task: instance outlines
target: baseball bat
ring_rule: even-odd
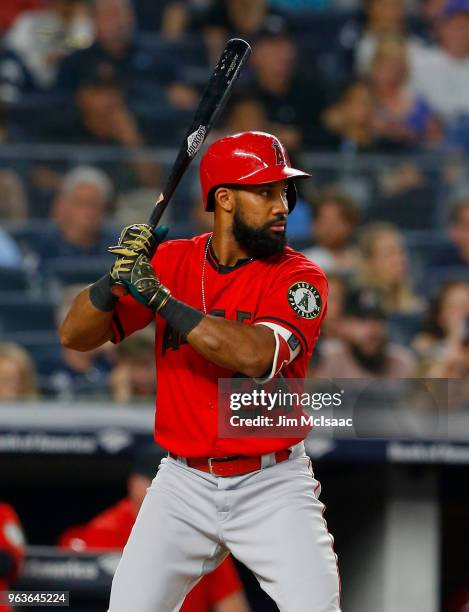
[[[246,62],[251,52],[251,46],[243,39],[233,38],[228,41],[219,59],[203,93],[191,124],[186,133],[171,171],[149,218],[149,225],[156,228],[168,204],[187,168],[203,144],[217,117],[226,103],[241,69]],[[127,290],[123,283],[115,283],[112,289],[113,293],[118,296],[126,295]]]

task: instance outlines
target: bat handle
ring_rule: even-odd
[[[163,193],[161,193],[158,199],[150,217],[149,224],[155,229],[158,225],[163,214],[167,206],[168,200],[166,200]]]

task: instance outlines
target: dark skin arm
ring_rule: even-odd
[[[96,309],[90,301],[88,287],[80,292],[74,300],[70,309],[61,325],[59,327],[60,340],[62,345],[68,348],[83,352],[91,350],[104,344],[112,338],[112,330],[111,325],[113,312],[104,312]]]
[[[271,367],[275,351],[275,340],[273,331],[263,325],[251,325],[207,315],[187,336],[188,343],[198,352],[210,361],[218,365],[241,373],[250,377],[262,377]],[[100,346],[112,338],[112,312],[103,312],[95,308],[89,300],[88,289],[84,289],[75,299],[65,319],[59,328],[60,340],[65,347],[80,351],[88,351]]]
[[[220,366],[234,370],[250,377],[261,377],[271,368],[275,351],[275,338],[272,330],[262,325],[251,325],[207,315],[187,336],[188,343],[198,352],[210,361]]]

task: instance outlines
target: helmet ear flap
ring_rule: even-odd
[[[297,189],[295,184],[293,180],[289,180],[288,182],[286,195],[287,195],[288,206],[289,208],[289,213],[291,213],[295,207],[297,199]]]

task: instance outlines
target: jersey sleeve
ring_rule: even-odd
[[[142,304],[138,302],[129,294],[124,297],[120,298],[114,310],[112,321],[112,328],[113,336],[112,341],[117,344],[135,332],[147,326],[154,318],[153,312]]]
[[[321,269],[314,264],[300,259],[288,265],[284,264],[280,267],[257,311],[254,323],[265,325],[272,329],[276,335],[276,352],[271,377],[280,370],[282,366],[291,362],[300,352],[310,354],[319,335],[320,325],[326,312],[327,304],[327,280]]]
[[[112,320],[113,342],[118,343],[135,332],[147,326],[150,322],[154,320],[154,315],[151,310],[136,300],[129,294],[124,297],[119,299],[115,308]],[[165,243],[158,248],[151,262],[153,267],[157,272],[165,267],[165,262],[167,249]]]
[[[205,577],[209,581],[208,588],[210,604],[213,606],[220,602],[225,598],[235,593],[242,591],[242,584],[231,556],[228,556],[214,571]]]

